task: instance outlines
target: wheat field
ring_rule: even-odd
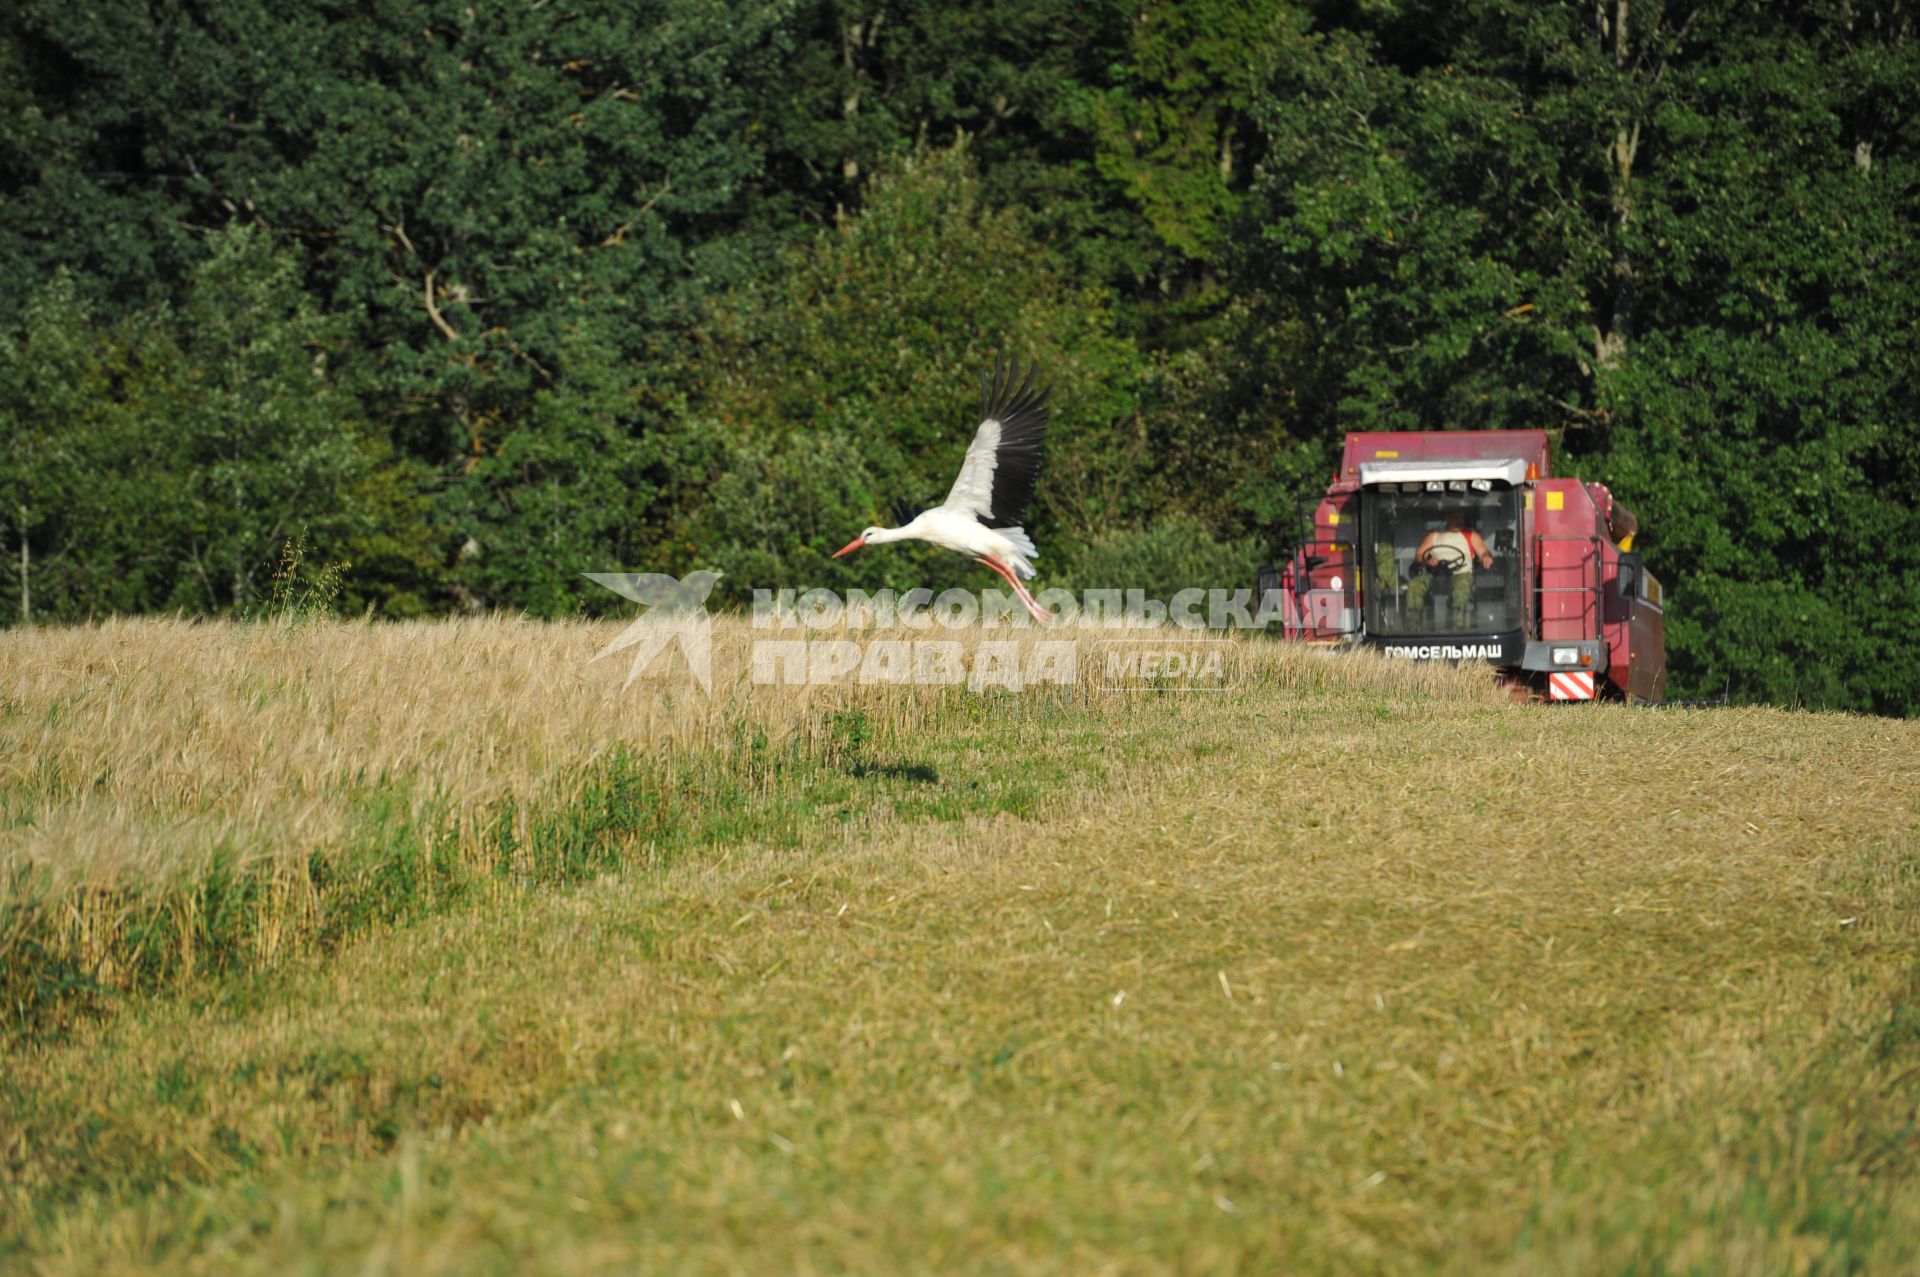
[[[0,1266],[33,1271],[1342,1272],[1910,1272],[1920,1248],[1920,725],[1837,715],[1514,705],[1477,675],[1245,640],[1239,685],[1218,693],[1101,689],[1094,678],[1012,694],[955,687],[755,685],[745,621],[717,624],[710,696],[672,668],[626,687],[623,659],[591,660],[620,627],[493,618],[403,626],[133,622],[0,634],[0,930],[6,1013],[0,1072]]]

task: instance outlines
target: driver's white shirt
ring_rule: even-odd
[[[1435,550],[1452,549],[1459,555],[1458,562],[1462,570],[1470,570],[1474,556],[1468,535],[1464,531],[1454,530],[1447,530],[1435,534],[1429,549],[1430,554]],[[1454,562],[1452,555],[1443,554],[1437,557],[1442,563]]]

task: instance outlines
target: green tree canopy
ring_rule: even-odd
[[[248,610],[262,598],[287,541],[310,536],[316,553],[343,560],[376,540],[373,514],[396,515],[381,505],[380,448],[363,439],[326,364],[339,325],[320,318],[295,283],[293,263],[246,228],[220,235],[212,257],[194,270],[178,310],[160,307],[106,324],[93,320],[64,273],[35,295],[21,336],[0,342],[0,483],[24,552],[4,567],[37,615],[73,619],[109,612],[177,608],[195,611]]]

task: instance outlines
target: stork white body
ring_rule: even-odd
[[[862,538],[867,545],[905,540],[918,540],[977,559],[997,560],[1011,568],[1022,578],[1030,579],[1036,574],[1031,562],[1038,552],[1023,528],[988,528],[972,514],[943,505],[925,511],[898,529],[872,528]]]
[[[1045,625],[1052,619],[1021,582],[1036,575],[1032,563],[1038,552],[1021,524],[1030,503],[1043,450],[1048,390],[1032,388],[1034,369],[1030,366],[1024,382],[1014,389],[1019,370],[1017,362],[1010,369],[997,365],[992,377],[982,379],[983,414],[959,473],[945,501],[895,528],[871,527],[833,556],[838,558],[867,545],[909,540],[923,541],[977,559],[1007,580],[1030,613]]]

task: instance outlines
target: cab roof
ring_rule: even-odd
[[[1533,468],[1533,478],[1550,478],[1547,432],[1543,429],[1511,430],[1403,432],[1354,432],[1347,434],[1338,481],[1358,483],[1361,465],[1380,462],[1501,462],[1515,459]]]

